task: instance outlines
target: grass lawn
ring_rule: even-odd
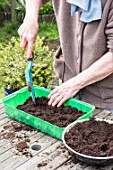
[[[52,40],[58,40],[59,38],[59,36],[57,26],[55,23],[39,23],[39,33],[38,33],[40,37],[45,37],[45,39],[49,41]]]
[[[0,29],[0,43],[3,43],[4,45],[7,44],[8,40],[9,42],[12,36],[19,38],[19,36],[17,32],[18,29],[21,24],[17,23],[13,24],[12,23],[7,21],[8,22],[5,22],[3,27],[1,28]],[[45,37],[45,39],[49,41],[50,40],[58,40],[59,38],[58,30],[57,27],[56,23],[52,22],[54,23],[48,23],[42,22],[44,23],[39,23],[39,30],[38,35],[41,37]]]

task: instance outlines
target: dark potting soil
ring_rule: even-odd
[[[18,155],[23,155],[32,157],[32,155],[29,151],[29,145],[28,145],[30,141],[29,137],[26,133],[29,131],[31,132],[36,130],[31,127],[20,122],[16,121],[15,121],[11,119],[11,122],[8,123],[8,125],[4,125],[3,128],[4,129],[0,131],[0,139],[4,139],[9,141],[15,148],[15,154]]]
[[[98,121],[93,118],[88,121],[86,121],[82,123],[77,123],[70,131],[65,134],[65,140],[68,145],[74,150],[80,153],[91,156],[100,157],[113,156],[113,124],[110,124],[104,121]]]
[[[60,127],[65,127],[69,124],[76,120],[79,117],[85,114],[84,112],[80,111],[79,112],[76,108],[72,108],[68,106],[65,106],[67,107],[61,106],[59,109],[56,105],[55,107],[51,106],[48,105],[48,99],[44,97],[40,98],[36,98],[37,105],[35,107],[31,98],[31,97],[22,105],[17,106],[18,109],[23,110],[23,111],[28,113],[36,117],[41,118],[41,119],[46,121],[52,124],[56,125]]]

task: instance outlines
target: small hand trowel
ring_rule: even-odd
[[[28,60],[28,66],[25,71],[25,75],[26,81],[28,88],[28,89],[31,93],[32,100],[34,104],[35,107],[36,105],[36,100],[34,88],[32,81],[32,60],[34,56],[34,55],[33,51],[32,54],[30,58]],[[26,47],[26,51],[28,48],[28,44]]]

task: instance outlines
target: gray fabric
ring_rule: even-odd
[[[70,5],[65,1],[67,0],[53,0],[53,4],[54,8],[59,31],[61,48],[62,49],[63,61],[60,57],[60,53],[55,56],[54,59],[54,65],[55,71],[58,77],[64,81],[66,81],[75,76],[82,71],[86,69],[105,54],[105,53],[109,51],[113,52],[113,0],[101,0],[102,2],[102,13],[103,11],[102,19],[98,21],[94,21],[88,24],[83,23],[80,19],[80,13],[75,13],[77,14],[72,17],[70,14],[70,10],[71,12]],[[82,100],[86,102],[90,103],[94,105],[98,108],[107,109],[113,109],[113,74],[111,74],[111,75],[103,80],[98,82],[83,89],[82,90]]]
[[[42,0],[43,5],[44,4],[50,1],[51,0]]]
[[[76,94],[75,99],[81,100],[82,98],[82,91],[80,91]]]

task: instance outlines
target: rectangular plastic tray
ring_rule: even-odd
[[[59,127],[49,123],[41,119],[31,115],[23,111],[16,108],[18,105],[22,105],[30,96],[30,92],[29,92],[27,87],[24,88],[4,98],[2,101],[4,105],[6,114],[10,117],[22,122],[23,122],[28,125],[33,127],[46,133],[50,135],[59,139],[62,139],[62,135],[64,128]],[[96,107],[92,105],[75,99],[73,98],[70,99],[64,103],[64,106],[70,106],[76,108],[81,111],[85,112],[87,113],[77,119],[78,120],[86,119],[92,117],[92,112],[93,112],[95,108]],[[51,91],[42,87],[34,86],[35,92],[36,97],[40,97],[41,98],[43,96],[47,98],[50,92]]]

